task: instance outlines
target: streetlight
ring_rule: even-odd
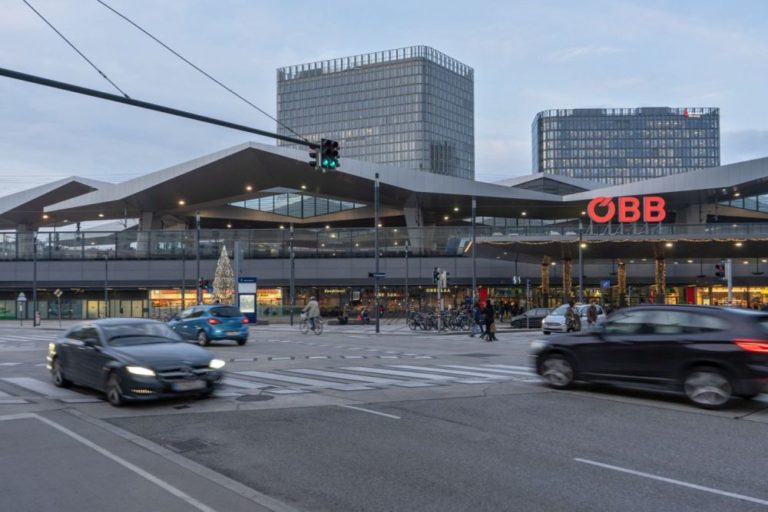
[[[379,202],[379,173],[375,173],[375,188],[374,192],[375,214],[374,238],[375,260],[374,286],[375,302],[375,332],[380,333],[379,281],[379,226],[379,211],[380,207]]]
[[[405,249],[405,304],[406,320],[407,322],[409,311],[409,292],[408,285],[409,273],[408,256],[410,244],[409,240],[406,240],[404,245]]]
[[[580,219],[578,232],[579,234],[579,249],[578,253],[579,263],[579,302],[583,304],[583,277],[584,273],[583,262],[583,249],[585,245],[583,242],[583,225]]]

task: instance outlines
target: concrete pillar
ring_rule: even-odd
[[[30,230],[30,226],[23,224],[19,224],[16,228],[16,235],[17,257],[20,259],[32,259],[35,235],[34,230]]]
[[[565,258],[563,261],[562,282],[563,298],[563,303],[567,303],[571,299],[572,289],[572,260],[569,258]]]
[[[412,255],[421,255],[424,249],[431,249],[434,237],[431,229],[425,229],[423,223],[423,215],[422,210],[416,205],[412,206],[406,206],[403,211],[406,222],[406,226],[411,247],[410,251]],[[409,200],[408,203],[414,203]]]
[[[664,257],[657,257],[655,263],[655,286],[656,290],[653,303],[660,304],[665,303],[666,283],[666,265]]]
[[[539,305],[544,307],[548,307],[549,303],[550,285],[549,273],[550,267],[550,256],[544,256],[542,260],[541,267],[541,299],[542,303]]]

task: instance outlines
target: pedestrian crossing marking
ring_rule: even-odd
[[[396,365],[395,368],[400,368],[408,370],[415,370],[440,373],[473,377],[481,377],[487,379],[494,379],[505,380],[511,378],[505,375],[497,375],[470,371],[446,369],[434,367],[421,367],[409,365]]]
[[[309,379],[301,377],[295,377],[287,375],[267,372],[253,371],[245,371],[241,372],[236,372],[240,375],[245,375],[280,382],[285,382],[312,387],[333,389],[345,391],[370,390],[370,387],[353,384],[343,384],[313,379]]]
[[[429,383],[406,381],[402,380],[358,375],[324,370],[304,369],[292,369],[287,371],[305,374],[338,379],[362,382],[378,385],[392,385],[402,387],[426,387],[433,385]]]
[[[46,397],[58,399],[69,403],[88,402],[98,402],[102,400],[94,397],[89,397],[77,392],[57,387],[50,383],[27,377],[8,377],[1,379],[4,381]]]

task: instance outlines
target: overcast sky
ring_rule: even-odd
[[[274,117],[277,67],[413,45],[429,45],[475,68],[476,179],[490,182],[531,172],[531,123],[537,111],[556,108],[670,106],[720,107],[721,111],[721,143],[723,164],[768,155],[768,102],[764,101],[768,72],[768,3],[763,0],[629,1],[410,1],[390,0],[386,2],[261,0],[104,0]],[[273,140],[0,77],[0,195],[73,175],[119,182],[250,140],[272,144]],[[28,0],[129,96],[274,132],[275,123],[212,83],[94,0]],[[0,67],[114,93],[114,89],[20,0],[0,0]]]

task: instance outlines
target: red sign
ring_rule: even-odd
[[[666,218],[665,201],[661,196],[645,196],[641,198],[630,196],[618,197],[615,203],[612,197],[597,197],[590,201],[587,210],[590,219],[597,223],[608,223],[618,215],[618,222],[627,223],[642,221],[647,222],[661,222]]]

